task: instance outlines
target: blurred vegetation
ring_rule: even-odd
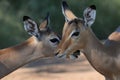
[[[50,12],[51,16],[51,25],[54,30],[55,31],[61,34],[64,22],[64,18],[61,11],[61,1],[63,0],[0,0],[0,48],[3,48],[20,43],[27,39],[29,36],[25,30],[24,29],[22,19],[23,16],[26,15],[30,16],[33,19],[39,23],[43,20],[46,15],[47,12]],[[120,22],[120,9],[119,11],[120,5],[120,0],[103,0],[105,1],[97,0],[66,0],[68,3],[71,9],[77,16],[82,17],[83,13],[83,10],[87,7],[92,4],[95,4],[97,7],[97,17],[94,25],[92,26],[93,30],[98,38],[100,39],[104,39],[119,26]]]

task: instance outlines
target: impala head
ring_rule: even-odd
[[[83,19],[81,18],[76,17],[73,13],[69,8],[66,2],[64,0],[62,3],[62,11],[65,18],[65,24],[63,30],[62,39],[59,45],[57,50],[57,54],[59,53],[58,57],[63,57],[61,56],[67,55],[67,56],[71,54],[75,51],[81,49],[83,49],[84,48],[86,44],[86,40],[88,40],[87,37],[89,35],[88,31],[89,31],[92,24],[94,23],[96,15],[96,7],[93,5],[92,5],[89,7],[85,9],[83,14],[84,18]]]
[[[32,36],[34,36],[37,42],[37,46],[38,48],[39,46],[38,51],[44,55],[45,56],[52,56],[55,54],[53,53],[56,48],[57,47],[60,40],[58,36],[53,32],[49,26],[49,13],[44,20],[43,20],[39,26],[38,26],[36,22],[31,19],[30,17],[26,16],[23,17],[24,25],[25,30]]]

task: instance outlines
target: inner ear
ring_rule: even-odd
[[[91,5],[91,6],[85,9],[83,14],[85,23],[86,26],[91,27],[91,26],[94,22],[96,17],[96,6],[95,5]]]
[[[37,23],[29,17],[27,16],[23,16],[24,27],[25,29],[28,33],[29,34],[33,36],[35,36],[39,34],[39,30],[38,29]]]
[[[68,5],[66,1],[62,1],[62,12],[65,17],[65,20],[68,21],[72,20],[76,18],[77,18],[71,10],[70,10]]]
[[[50,22],[49,15],[49,13],[48,13],[44,20],[42,22],[39,27],[39,29],[44,31],[48,29],[48,26]]]

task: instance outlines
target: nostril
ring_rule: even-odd
[[[58,50],[55,52],[55,56],[57,56],[60,52],[60,50]]]
[[[60,54],[61,50],[58,50],[56,54],[55,53],[55,57],[60,58],[66,58],[66,55],[61,53]]]
[[[58,52],[54,54],[56,55],[54,56],[56,56],[60,53]]]

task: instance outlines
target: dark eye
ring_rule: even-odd
[[[53,43],[57,43],[55,42],[59,43],[59,40],[56,38],[51,39],[49,40]]]
[[[78,36],[79,34],[79,32],[75,32],[71,35],[74,36]]]

